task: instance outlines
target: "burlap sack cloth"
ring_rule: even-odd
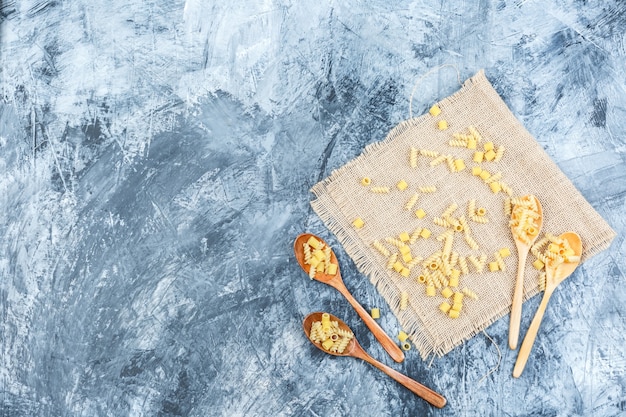
[[[457,93],[437,103],[442,111],[436,118],[428,113],[401,123],[392,130],[383,141],[367,146],[361,155],[335,171],[311,189],[317,198],[310,204],[326,225],[336,236],[362,273],[366,275],[385,299],[423,358],[433,354],[440,357],[510,312],[517,265],[517,252],[504,210],[505,192],[494,194],[482,180],[471,174],[473,150],[448,146],[454,132],[468,133],[467,126],[474,125],[485,140],[506,148],[502,158],[499,162],[484,162],[480,165],[492,173],[501,172],[503,181],[513,189],[513,196],[535,194],[543,205],[544,222],[542,231],[557,235],[570,230],[577,232],[583,241],[582,262],[608,247],[616,234],[590,205],[509,110],[481,71],[467,81]],[[450,204],[457,203],[459,207],[455,214],[468,216],[467,206],[470,199],[476,199],[478,207],[486,207],[489,224],[470,223],[472,234],[479,246],[479,250],[471,250],[461,235],[455,237],[453,249],[462,256],[486,254],[492,261],[494,252],[507,246],[513,254],[505,259],[506,271],[476,273],[470,263],[470,274],[461,275],[459,288],[467,287],[478,293],[478,300],[465,299],[460,317],[452,320],[437,308],[445,299],[439,294],[435,297],[426,297],[424,284],[417,282],[418,267],[412,268],[408,279],[386,268],[387,259],[371,245],[373,241],[397,236],[406,231],[410,233],[419,226],[432,230],[432,238],[418,239],[411,247],[413,254],[424,258],[441,248],[441,242],[434,238],[446,230],[432,223],[434,217],[439,216]],[[430,166],[431,157],[419,156],[417,168],[410,168],[408,151],[411,147],[438,151],[464,160],[468,168],[452,173],[445,162],[436,166]],[[524,301],[539,293],[537,270],[530,264],[535,258],[529,254],[524,283]],[[405,205],[419,186],[437,186],[437,193],[421,194],[412,210],[406,210]],[[401,312],[399,305],[402,290],[409,293],[409,307]],[[390,194],[375,194],[369,189],[373,186],[389,186]],[[450,129],[443,131],[436,128],[439,120],[447,120]],[[403,192],[397,189],[395,184],[404,179],[410,186]],[[351,223],[359,216],[366,225],[358,230]],[[422,219],[417,218],[413,212],[422,207],[428,215]],[[371,177],[371,187],[362,186],[360,182],[363,177]]]

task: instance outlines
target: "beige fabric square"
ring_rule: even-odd
[[[501,181],[510,186],[513,197],[534,193],[543,205],[544,222],[542,231],[557,235],[570,230],[577,232],[583,241],[582,262],[608,247],[616,234],[590,205],[510,111],[481,71],[465,82],[459,92],[437,103],[442,113],[435,117],[428,113],[401,123],[392,130],[383,141],[367,146],[361,155],[335,171],[311,189],[317,198],[310,204],[326,225],[336,236],[362,273],[366,275],[385,299],[423,358],[433,354],[441,356],[510,312],[517,265],[517,253],[504,208],[508,196],[505,192],[494,193],[482,179],[472,175],[472,166],[479,165],[492,174],[501,173]],[[470,273],[461,275],[458,289],[469,288],[478,295],[477,301],[465,298],[459,319],[451,319],[437,308],[445,299],[438,290],[436,297],[426,296],[424,284],[417,281],[422,265],[411,267],[409,278],[386,268],[388,259],[372,246],[372,242],[398,236],[403,232],[411,233],[417,228],[427,228],[433,232],[429,239],[420,238],[410,245],[412,254],[424,258],[442,248],[442,243],[435,238],[447,229],[433,224],[433,218],[439,216],[454,202],[459,206],[453,217],[465,216],[468,220],[472,235],[479,246],[477,250],[470,249],[461,233],[454,233],[453,250],[462,256],[486,254],[488,261],[494,260],[494,252],[506,247],[510,249],[512,255],[504,259],[507,268],[503,271],[478,273],[470,263]],[[486,142],[493,142],[496,148],[504,146],[504,154],[498,162],[473,163],[474,150],[448,145],[453,133],[469,133],[468,126],[474,126],[483,137],[483,142],[478,144],[479,151]],[[409,166],[410,147],[431,150],[465,161],[466,169],[453,173],[446,162],[435,166],[429,165],[433,158],[419,155],[416,169]],[[524,286],[524,301],[538,293],[538,271],[531,266],[534,256],[528,255]],[[482,224],[469,221],[467,209],[470,199],[475,199],[478,207],[486,207],[488,223]],[[435,193],[421,193],[411,211],[404,207],[420,186],[436,186]],[[408,308],[400,311],[400,295],[403,291],[409,294]],[[374,186],[389,187],[389,194],[377,194],[370,191]],[[356,217],[364,220],[364,227],[357,229],[351,224]],[[436,127],[439,120],[446,120],[450,128],[442,131]],[[426,217],[419,219],[414,212],[421,207],[426,213]],[[408,183],[406,190],[399,190],[395,185],[402,180]],[[371,178],[371,186],[360,185],[363,177]],[[392,245],[384,243],[392,253],[399,251]]]

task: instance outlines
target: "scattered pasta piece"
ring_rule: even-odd
[[[500,183],[496,181],[497,182],[493,182],[489,183],[490,188],[493,193],[495,194],[499,193],[502,189]]]
[[[451,318],[455,319],[459,317],[460,313],[460,310],[450,309],[448,313],[448,316]]]
[[[500,186],[502,190],[503,191],[510,196],[514,195],[513,194],[513,191],[511,187],[507,184],[501,181],[499,181]]]
[[[482,172],[482,168],[479,166],[476,166],[472,167],[472,175],[476,176],[480,176]]]
[[[494,149],[494,145],[493,142],[489,141],[489,142],[484,143],[483,147],[485,151],[486,152],[490,151]]]
[[[352,223],[353,226],[358,229],[363,227],[364,225],[364,221],[359,217],[360,218],[356,218]]]
[[[380,186],[382,187],[371,187],[370,190],[373,193],[381,194],[385,194],[390,192],[390,188],[385,186]]]
[[[411,235],[409,240],[409,244],[414,244],[420,236],[421,230],[423,229],[419,228],[416,228]]]
[[[426,295],[432,297],[434,297],[436,294],[436,288],[432,285],[428,285],[426,288]]]
[[[502,159],[504,152],[504,146],[499,146],[497,150],[494,158],[493,161],[496,162],[500,161]]]
[[[450,288],[446,287],[441,291],[441,295],[446,298],[450,298],[454,293]]]
[[[388,237],[384,240],[388,243],[389,243],[398,248],[400,248],[406,245],[403,241],[390,237]]]
[[[456,168],[455,167],[454,160],[452,156],[453,155],[446,155],[446,156],[445,160],[448,166],[448,168],[450,171],[451,172],[455,172]]]
[[[485,152],[484,157],[485,160],[489,161],[493,161],[495,159],[496,153],[492,150],[488,150],[490,151]]]
[[[454,162],[455,171],[458,172],[459,172],[465,169],[466,167],[465,163],[463,159],[455,159]]]
[[[441,109],[436,105],[434,105],[430,108],[429,112],[432,116],[436,117],[437,116],[441,113]]]
[[[498,265],[499,270],[504,271],[506,270],[506,267],[503,259],[499,251],[494,253],[494,256]]]
[[[489,269],[491,272],[495,272],[499,270],[499,267],[498,262],[494,261],[488,264]]]
[[[378,241],[377,240],[372,243],[372,244],[383,256],[388,257],[391,255],[391,254],[387,248]]]
[[[396,185],[397,188],[402,191],[406,189],[408,187],[408,183],[404,180],[400,180]]]
[[[416,218],[417,217],[421,219],[425,217],[426,216],[426,212],[421,208],[415,211]]]
[[[424,239],[428,239],[431,235],[431,231],[428,229],[427,228],[423,228],[420,233],[420,234]]]
[[[470,219],[476,223],[485,224],[489,222],[488,218],[487,218],[483,216],[473,215],[474,216],[470,216]]]
[[[387,269],[393,269],[395,264],[397,261],[398,254],[397,253],[393,253],[388,259],[387,266],[386,264]]]
[[[447,121],[443,120],[440,120],[437,125],[438,129],[444,131],[442,130],[447,130],[449,126],[448,125]]]
[[[467,263],[467,261],[465,257],[459,257],[458,260],[459,265],[463,274],[469,274],[469,269]]]
[[[478,298],[477,294],[473,291],[466,287],[465,287],[461,290],[463,294],[469,298],[474,299],[472,300],[477,300]]]
[[[450,276],[449,285],[452,287],[458,287],[459,283],[459,280],[461,271],[457,269],[452,269]]]
[[[421,155],[433,158],[435,158],[439,156],[439,152],[437,151],[428,150],[424,149],[421,149],[420,152]]]
[[[401,346],[404,351],[407,351],[411,349],[411,345],[410,343],[405,341],[406,342],[403,342]]]
[[[468,149],[476,149],[477,145],[477,143],[476,139],[472,137],[473,138],[468,139],[466,147]]]
[[[473,137],[475,138],[478,143],[479,143],[483,140],[482,137],[475,127],[470,125],[468,128],[468,129]]]
[[[452,139],[448,141],[449,146],[456,147],[467,147],[467,140]]]
[[[407,202],[405,205],[405,209],[407,210],[411,210],[416,203],[418,199],[420,194],[419,193],[415,193]]]
[[[476,201],[477,200],[473,199],[468,202],[468,214],[470,217],[477,214],[476,211]]]
[[[499,248],[499,252],[500,256],[504,258],[510,256],[511,254],[511,252],[509,248],[505,247],[500,249]]]
[[[361,180],[361,184],[364,186],[369,186],[371,183],[371,178],[367,177],[363,177]]]
[[[402,342],[405,342],[408,338],[408,334],[401,330],[400,331],[398,335],[398,339]]]
[[[447,155],[441,155],[435,158],[430,162],[430,166],[436,166],[445,161],[447,161],[448,157]]]
[[[452,306],[447,302],[444,302],[440,304],[439,309],[445,314],[447,314],[450,310]]]
[[[371,317],[375,319],[381,318],[380,317],[380,309],[378,308],[372,308],[371,311]]]
[[[408,242],[410,240],[410,236],[408,232],[401,232],[399,236],[399,240],[403,242]]]
[[[433,193],[437,191],[437,190],[436,186],[421,186],[423,187],[419,187],[419,191],[423,193]]]
[[[473,156],[473,161],[477,163],[479,163],[483,162],[484,154],[484,152],[480,151],[476,151]]]
[[[535,269],[539,270],[543,269],[545,265],[540,259],[536,259],[532,264]]]

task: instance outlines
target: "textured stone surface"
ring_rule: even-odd
[[[626,4],[621,1],[488,1],[474,2],[278,1],[216,2],[186,1],[13,1],[0,5],[1,32],[0,171],[0,411],[6,416],[208,416],[436,415],[475,416],[616,416],[626,414],[625,290],[626,172]],[[418,77],[442,63],[455,63],[463,80],[481,68],[515,114],[618,234],[612,246],[579,269],[553,296],[524,375],[517,381],[510,376],[517,353],[507,349],[508,316],[486,329],[502,352],[500,368],[483,378],[498,361],[497,348],[482,334],[445,356],[424,363],[413,350],[403,364],[394,364],[337,292],[305,277],[292,257],[292,240],[302,231],[311,231],[338,245],[309,207],[309,187],[355,156],[408,116],[409,96]],[[446,395],[449,405],[437,411],[366,363],[350,358],[332,358],[313,348],[302,335],[301,320],[308,312],[328,309],[352,325],[361,344],[375,357]],[[381,327],[394,335],[399,326],[374,288],[337,246],[345,283],[364,307],[381,306]],[[415,115],[459,87],[453,69],[423,79],[412,102]],[[522,331],[526,330],[540,300],[536,297],[524,305]]]

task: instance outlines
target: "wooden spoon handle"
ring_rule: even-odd
[[[513,377],[518,378],[522,373],[525,367],[544,314],[553,290],[547,289],[543,297],[539,307],[524,338],[524,339],[520,348],[513,372]]]
[[[380,343],[387,353],[391,356],[393,360],[399,363],[404,360],[404,354],[397,344],[391,339],[371,316],[350,293],[342,282],[335,282],[333,285],[348,301],[353,307],[369,329]]]
[[[401,373],[376,360],[370,356],[364,351],[361,349],[355,352],[355,356],[360,358],[382,371],[421,398],[438,408],[442,408],[446,405],[447,401],[442,395]]]
[[[527,250],[521,250],[518,248],[519,253],[518,258],[517,278],[516,278],[512,302],[512,308],[510,317],[509,336],[509,345],[510,349],[516,349],[518,343],[522,309],[523,299],[524,273],[526,261],[528,253]]]

